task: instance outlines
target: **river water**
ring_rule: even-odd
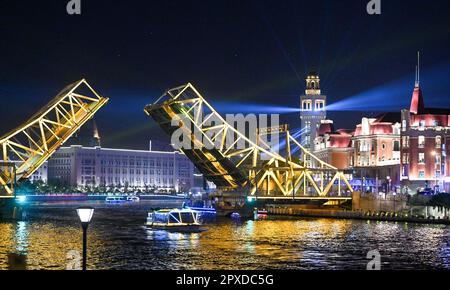
[[[241,270],[256,269],[295,269],[328,270],[341,269],[364,270],[368,262],[367,253],[372,250],[378,250],[381,255],[382,269],[450,269],[450,226],[323,219],[275,218],[261,221],[220,219],[207,225],[207,232],[190,234],[172,233],[147,229],[144,225],[149,208],[180,206],[179,202],[158,202],[142,201],[138,204],[110,206],[102,202],[89,202],[81,203],[67,202],[34,204],[30,207],[28,222],[0,222],[0,269],[8,269],[8,253],[18,253],[26,256],[28,269],[65,269],[73,254],[81,251],[81,229],[74,209],[81,205],[90,205],[96,208],[88,236],[88,269],[170,269],[185,270],[202,269],[206,270],[225,269]]]

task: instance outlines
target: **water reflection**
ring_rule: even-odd
[[[15,239],[14,243],[16,246],[16,252],[20,254],[25,255],[27,254],[28,242],[28,234],[27,223],[23,221],[19,221],[21,222],[17,222],[15,232]]]
[[[200,233],[181,233],[173,232],[169,231],[159,230],[146,229],[147,235],[148,240],[166,244],[170,248],[182,249],[191,248],[195,248],[198,246],[198,242],[200,238]]]
[[[217,223],[206,225],[208,231],[200,233],[178,233],[149,229],[143,226],[148,209],[153,207],[144,203],[131,207],[104,207],[97,209],[89,233],[88,268],[93,269],[365,269],[368,261],[366,255],[371,250],[379,250],[384,269],[449,269],[450,254],[449,241],[449,227],[436,225],[432,226],[398,223],[313,219],[300,220],[296,219],[249,221],[234,222],[227,219],[219,219]],[[9,253],[21,253],[27,255],[27,269],[66,269],[67,253],[71,251],[81,251],[81,231],[77,216],[73,210],[78,205],[64,204],[63,208],[53,205],[49,208],[42,206],[30,211],[31,221],[15,223],[0,223],[0,269],[7,269],[7,257]]]

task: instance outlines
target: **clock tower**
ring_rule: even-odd
[[[306,79],[306,86],[305,95],[302,95],[300,99],[300,114],[302,134],[301,137],[301,144],[312,153],[314,150],[314,141],[317,136],[317,130],[321,123],[321,121],[326,119],[326,96],[321,94],[320,83],[320,79],[317,73],[311,72]]]

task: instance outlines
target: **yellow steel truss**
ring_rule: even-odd
[[[18,180],[28,178],[65,142],[87,121],[92,118],[99,109],[108,102],[107,98],[102,97],[83,79],[67,86],[48,104],[21,126],[0,138],[0,154],[2,162],[6,164],[12,161],[17,161],[16,175],[15,178],[10,170],[2,170],[0,166],[0,186],[3,186],[9,196],[13,194],[13,188],[14,178]]]
[[[353,193],[352,188],[343,172],[324,162],[307,150],[296,140],[291,135],[286,125],[275,128],[266,128],[257,130],[256,139],[251,138],[234,127],[234,124],[228,124],[203,97],[192,84],[188,84],[169,90],[153,104],[145,107],[144,111],[162,126],[164,130],[171,135],[177,128],[183,130],[194,147],[188,150],[184,148],[181,149],[194,163],[207,179],[223,189],[237,189],[248,188],[250,195],[262,196],[287,197],[311,196],[322,197],[328,196],[334,191],[338,197],[344,188]],[[286,156],[283,156],[262,140],[261,136],[276,131],[286,134]],[[303,159],[294,160],[295,156],[291,152],[295,146],[298,150],[298,156]],[[243,142],[245,147],[237,148],[238,142]],[[173,120],[177,120],[178,127],[173,128]],[[208,124],[208,120],[214,120],[214,125]],[[189,120],[189,124],[185,124],[184,120]]]

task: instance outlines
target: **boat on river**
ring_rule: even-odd
[[[105,201],[107,202],[105,203],[112,204],[119,204],[127,202],[127,201],[124,197],[120,196],[109,196],[107,197],[106,197]]]
[[[140,200],[141,199],[137,196],[129,196],[125,199],[129,202],[134,202],[132,203],[136,202],[139,202]]]
[[[154,229],[182,232],[200,232],[206,230],[201,227],[198,216],[198,212],[188,208],[182,209],[164,209],[156,211],[150,212],[148,214],[146,225],[151,228]]]

